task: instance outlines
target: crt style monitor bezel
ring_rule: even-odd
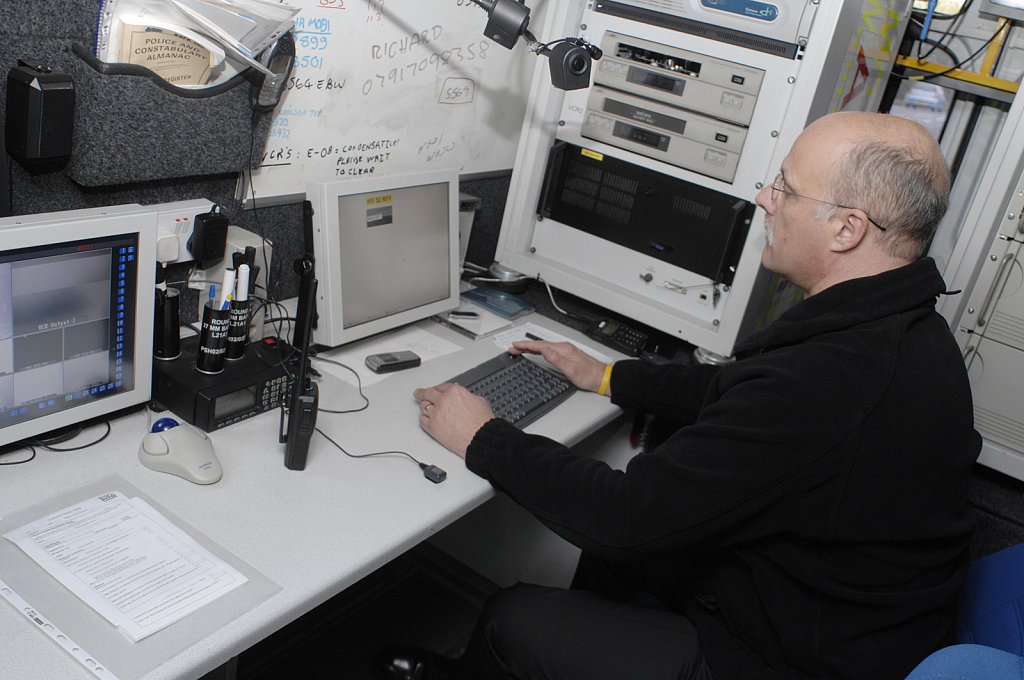
[[[136,204],[0,218],[0,244],[4,252],[120,235],[136,235],[138,244],[134,310],[135,326],[133,363],[134,369],[134,386],[121,392],[5,427],[0,422],[0,447],[5,447],[39,435],[103,416],[144,403],[151,398],[154,296],[156,255],[157,213]]]
[[[456,168],[406,174],[308,183],[306,193],[313,210],[313,237],[316,277],[318,281],[316,325],[311,336],[314,343],[329,347],[336,347],[446,312],[458,307],[460,294],[459,229],[459,177]],[[334,255],[341,249],[338,203],[342,196],[395,191],[406,188],[443,183],[447,186],[448,207],[448,292],[445,297],[425,304],[346,327],[343,316],[343,296],[339,258]]]

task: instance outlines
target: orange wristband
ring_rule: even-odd
[[[607,394],[613,367],[613,363],[608,363],[605,367],[604,373],[599,387],[597,393],[602,396]]]

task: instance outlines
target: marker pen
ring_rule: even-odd
[[[217,307],[217,309],[222,309],[226,308],[226,303],[234,288],[236,273],[234,269],[226,269],[224,273],[220,295],[220,303]]]
[[[246,264],[242,264],[238,267],[237,274],[237,282],[235,300],[239,302],[245,301],[248,299],[249,289],[250,267]]]

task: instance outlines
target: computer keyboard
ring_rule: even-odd
[[[505,353],[484,362],[448,381],[465,387],[472,393],[486,398],[496,416],[502,418],[521,429],[546,414],[570,396],[577,389],[562,376],[542,367],[521,355],[516,356]]]

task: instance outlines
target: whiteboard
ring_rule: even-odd
[[[301,10],[295,21],[296,60],[285,93],[273,116],[268,142],[258,168],[240,178],[238,195],[250,206],[279,204],[303,199],[306,182],[406,173],[457,167],[463,176],[512,168],[533,71],[538,61],[522,40],[510,51],[483,37],[488,14],[469,0],[287,0]]]

